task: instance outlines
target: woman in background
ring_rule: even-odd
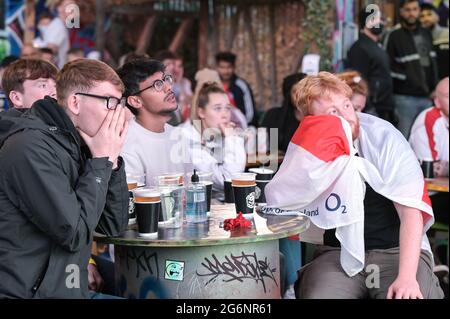
[[[244,144],[244,139],[238,135],[235,129],[235,125],[231,120],[231,112],[233,107],[230,103],[227,95],[223,89],[216,83],[207,82],[203,84],[194,99],[194,103],[191,107],[191,119],[183,124],[190,142],[191,157],[193,162],[194,168],[201,172],[211,172],[213,185],[213,197],[219,197],[223,192],[224,184],[224,180],[230,178],[233,173],[243,172],[245,170],[246,158],[246,154]]]

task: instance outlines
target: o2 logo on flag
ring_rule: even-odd
[[[331,193],[327,199],[325,203],[325,207],[328,211],[332,212],[342,209],[341,213],[343,214],[347,213],[346,209],[346,205],[341,205],[341,200],[340,196],[334,193]]]

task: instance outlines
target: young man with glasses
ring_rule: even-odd
[[[128,223],[128,194],[123,161],[119,156],[128,128],[122,99],[123,83],[114,71],[103,62],[81,59],[65,65],[57,77],[57,101],[49,97],[37,101],[32,108],[20,116],[6,112],[0,116],[0,227],[0,298],[89,298],[87,266],[90,255],[94,230],[109,236],[116,236],[125,229]]]
[[[175,95],[172,89],[173,79],[171,75],[165,73],[165,67],[161,62],[145,58],[134,60],[123,65],[118,72],[125,86],[125,96],[127,96],[127,105],[136,118],[130,121],[130,126],[122,154],[126,163],[127,174],[136,175],[146,175],[146,185],[154,185],[156,176],[164,174],[177,173],[189,174],[193,168],[188,152],[188,143],[184,136],[182,129],[166,124],[171,118],[172,112],[178,109]]]

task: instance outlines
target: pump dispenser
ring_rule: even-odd
[[[199,182],[199,177],[197,173],[195,169],[191,178],[191,182],[188,186],[186,190],[186,221],[189,223],[199,223],[207,221],[207,211],[206,190],[205,186]]]

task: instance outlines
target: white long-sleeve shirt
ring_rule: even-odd
[[[244,139],[238,135],[223,137],[220,135],[219,139],[211,142],[202,144],[202,139],[199,132],[190,122],[186,122],[182,126],[189,142],[189,148],[194,168],[199,171],[212,173],[213,190],[218,191],[222,191],[224,187],[224,180],[230,178],[233,173],[244,172],[246,163],[246,155],[244,143]]]

